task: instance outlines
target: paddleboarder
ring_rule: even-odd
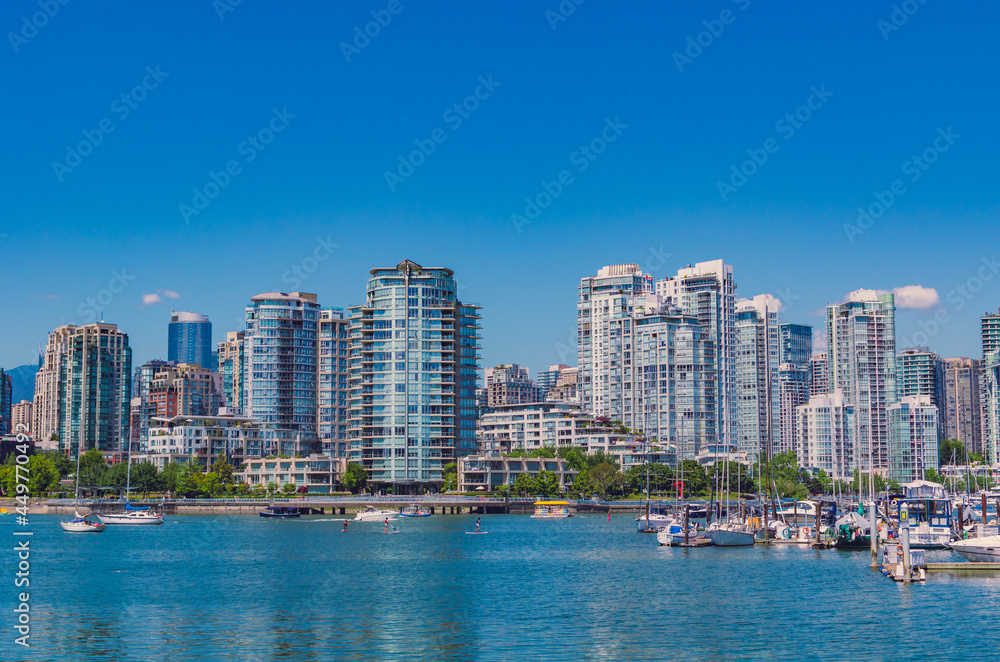
[[[349,531],[348,530],[348,521],[345,519],[343,523],[343,527],[342,531],[345,532]]]
[[[387,517],[386,516],[385,523],[385,529],[384,533],[387,534],[388,534],[389,530],[389,521]]]
[[[476,533],[478,533],[480,532],[480,528],[481,518],[477,518],[476,527]]]

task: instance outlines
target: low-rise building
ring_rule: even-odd
[[[305,492],[312,494],[329,494],[335,491],[346,466],[346,458],[334,458],[324,455],[313,454],[306,457],[276,457],[254,458],[245,463],[244,470],[236,473],[238,478],[253,488],[273,483],[280,489],[290,483],[295,485],[298,491],[305,487]]]
[[[556,476],[561,490],[566,490],[579,472],[569,467],[564,459],[559,458],[513,457],[480,454],[461,457],[458,461],[458,489],[465,492],[477,490],[481,488],[492,491],[501,486],[512,486],[519,475],[526,474],[532,477],[543,471],[553,472]]]

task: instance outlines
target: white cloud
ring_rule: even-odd
[[[58,301],[60,300],[60,296],[53,294],[33,294],[31,298],[38,299]]]
[[[180,298],[180,294],[178,292],[167,289],[160,290],[160,292],[168,298],[175,300]]]
[[[940,301],[938,293],[935,288],[926,288],[921,285],[909,285],[894,288],[892,292],[895,296],[895,302],[897,309],[916,309],[921,310],[930,308],[939,305]]]
[[[164,298],[175,300],[180,298],[180,294],[176,291],[160,288],[155,293],[143,294],[142,297],[142,301],[143,305],[150,305],[158,303],[164,300]]]
[[[155,293],[149,294],[142,294],[142,301],[144,305],[148,305],[157,303],[161,301],[161,297]]]

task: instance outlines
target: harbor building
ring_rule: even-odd
[[[808,367],[801,367],[791,363],[784,363],[779,366],[778,375],[778,391],[780,431],[778,443],[774,451],[778,453],[789,452],[797,452],[796,439],[796,410],[800,406],[808,403],[810,397],[809,386],[809,372]]]
[[[15,430],[12,419],[13,415],[12,406],[13,408],[13,384],[10,374],[0,368],[0,435],[6,435],[15,434]]]
[[[115,324],[94,323],[81,326],[69,325],[59,326],[49,335],[41,367],[36,375],[33,434],[42,449],[56,448],[74,461],[78,450],[84,451],[91,449],[113,452],[123,450],[129,420],[132,368],[128,334],[121,332]]]
[[[939,415],[943,420],[943,435],[938,438],[962,441],[971,452],[981,453],[982,429],[980,400],[982,364],[982,360],[957,357],[943,359],[944,395],[942,404],[939,408]]]
[[[871,469],[884,472],[889,466],[889,432],[887,408],[898,401],[895,337],[895,315],[894,296],[890,293],[879,293],[873,290],[857,290],[848,295],[847,302],[827,305],[828,355],[829,388],[833,391],[841,390],[845,404],[854,405],[856,431],[853,437],[856,443],[852,469],[857,468],[864,474]]]
[[[721,444],[732,443],[736,440],[736,383],[735,353],[736,349],[735,306],[737,286],[733,276],[733,267],[720,259],[696,264],[679,270],[676,276],[656,282],[656,292],[666,301],[680,308],[684,314],[695,317],[712,340],[715,348],[716,398],[716,433]]]
[[[180,363],[194,364],[213,371],[217,365],[213,359],[212,330],[212,325],[207,316],[188,312],[172,312],[170,322],[168,326],[168,360]]]
[[[543,402],[542,389],[530,379],[527,368],[514,364],[496,366],[487,372],[485,382],[486,408],[492,408],[507,405]]]
[[[395,267],[372,269],[365,303],[350,308],[350,404],[349,459],[364,466],[374,487],[393,486],[395,493],[439,489],[443,483],[442,468],[461,457],[476,452],[476,393],[480,377],[480,306],[459,300],[453,270],[439,267],[424,267],[406,259]]]
[[[217,347],[217,370],[221,377],[222,383],[222,400],[223,406],[231,410],[242,410],[244,403],[244,381],[246,370],[245,339],[245,331],[239,331],[226,333],[226,340],[219,343]]]
[[[580,472],[570,467],[562,458],[543,458],[509,457],[485,455],[472,455],[459,458],[457,471],[458,489],[463,492],[494,490],[501,486],[513,486],[519,475],[524,474],[533,478],[543,471],[555,473],[561,491],[566,491]]]
[[[926,470],[931,469],[937,471],[939,462],[938,443],[938,411],[930,396],[925,394],[906,395],[887,408],[890,429],[889,450],[890,454],[889,477],[901,484],[924,479]]]
[[[808,325],[784,323],[779,326],[780,341],[779,364],[789,363],[801,368],[807,368],[812,355],[812,327]]]
[[[235,475],[253,489],[260,487],[266,488],[273,484],[276,490],[281,490],[287,484],[295,485],[297,494],[331,494],[335,491],[346,469],[346,460],[323,455],[312,454],[306,457],[284,458],[258,458],[246,461],[244,471],[238,471]]]
[[[297,431],[307,440],[317,439],[318,368],[318,331],[320,308],[315,294],[271,292],[254,296],[245,311],[243,412],[247,417],[279,428]]]
[[[855,431],[854,408],[846,399],[840,390],[832,393],[811,396],[806,404],[799,406],[796,410],[796,453],[800,466],[815,470],[820,469],[834,479],[850,479],[857,464],[854,458],[855,448],[852,437]]]
[[[829,368],[827,352],[820,352],[811,357],[809,361],[809,392],[810,396],[825,394],[829,392],[829,383],[828,370]]]
[[[770,295],[760,295],[736,302],[735,401],[736,406],[735,445],[737,450],[754,460],[761,454],[769,458],[780,444],[779,350],[778,301]]]
[[[11,434],[17,434],[18,430],[25,431],[30,435],[32,430],[33,420],[33,405],[32,401],[26,400],[22,400],[12,405],[11,424],[12,422]]]
[[[343,309],[323,309],[320,314],[319,325],[318,432],[323,454],[331,457],[346,458],[348,453],[349,395],[349,321]]]

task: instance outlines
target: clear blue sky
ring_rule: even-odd
[[[609,263],[637,262],[660,279],[688,263],[721,258],[734,265],[740,295],[776,294],[789,304],[782,319],[823,326],[818,310],[856,288],[932,287],[915,298],[928,308],[899,310],[898,336],[908,338],[936,316],[947,321],[930,337],[931,348],[945,355],[979,356],[979,315],[1000,305],[1000,276],[981,263],[997,251],[997,91],[999,5],[960,5],[931,0],[891,24],[894,2],[765,3],[753,0],[676,3],[585,2],[563,21],[554,21],[560,3],[452,2],[390,2],[272,3],[245,1],[222,15],[208,2],[66,4],[37,31],[23,25],[40,9],[36,2],[5,2],[0,8],[2,85],[4,213],[0,219],[0,366],[34,362],[36,349],[57,324],[87,321],[88,297],[104,299],[103,316],[130,334],[136,362],[165,356],[169,306],[210,315],[217,340],[243,325],[243,307],[256,292],[293,289],[289,269],[309,266],[319,237],[339,245],[300,286],[329,307],[361,302],[369,269],[402,261],[454,268],[464,298],[484,305],[484,365],[518,361],[535,371],[562,359],[574,333],[578,279]],[[565,169],[572,180],[536,220],[517,231],[511,219]],[[852,244],[843,229],[897,180],[906,189]],[[230,160],[238,171],[207,207],[185,219],[181,210]],[[767,145],[775,150],[737,190],[721,195],[718,182]],[[419,141],[435,150],[401,182],[385,180]],[[374,12],[389,22],[361,48],[343,53]],[[617,119],[621,126],[592,162],[578,153]],[[280,131],[260,150],[245,141],[273,123]],[[97,145],[77,163],[71,154],[87,131]],[[104,292],[116,269],[130,279],[119,293]],[[907,161],[928,149],[936,162],[921,169]],[[464,117],[447,111],[478,91]],[[808,119],[793,126],[782,118],[797,111]],[[976,293],[956,293],[971,277]]]

